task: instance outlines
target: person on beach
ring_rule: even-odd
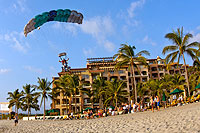
[[[136,104],[134,102],[133,107],[133,113],[137,112],[136,111]]]
[[[14,118],[15,126],[17,126],[18,122],[18,114],[16,112]]]
[[[93,118],[93,112],[94,111],[90,110],[90,118]]]
[[[71,112],[71,121],[73,118],[73,112]]]
[[[131,108],[132,110],[131,102],[129,105],[129,113],[131,113]]]
[[[150,98],[150,102],[152,110],[153,113],[154,111],[153,105],[154,103],[152,96]]]
[[[156,98],[155,96],[154,101],[155,108],[157,108],[157,96]]]
[[[160,108],[159,109],[160,101],[158,96],[156,96],[157,102],[157,106],[158,112]]]
[[[35,120],[37,120],[37,115],[35,113]]]

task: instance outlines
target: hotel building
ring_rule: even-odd
[[[85,88],[92,89],[90,85],[94,82],[93,81],[98,75],[102,76],[105,80],[110,80],[114,78],[126,81],[127,85],[127,86],[126,90],[132,94],[133,88],[131,82],[131,74],[130,70],[128,66],[124,66],[118,70],[115,69],[116,61],[113,60],[113,57],[106,57],[102,58],[88,58],[86,68],[73,68],[68,72],[60,72],[58,73],[59,77],[53,77],[53,80],[57,80],[60,76],[70,73],[78,75],[80,79],[84,79],[87,84],[88,82],[88,86],[82,86]],[[171,64],[169,68],[167,70],[167,65],[164,64],[164,60],[159,57],[155,58],[157,59],[147,59],[147,62],[148,66],[142,65],[138,62],[134,62],[136,63],[141,72],[141,75],[136,68],[135,70],[135,75],[136,83],[141,82],[139,81],[145,82],[152,78],[153,79],[160,79],[166,74],[171,74],[171,75],[179,73],[183,76],[185,76],[185,70],[183,65],[181,64],[177,65],[177,63]],[[87,107],[91,107],[91,105],[89,97],[85,94],[80,94],[80,93],[76,95],[76,100],[73,96],[72,110],[75,111],[75,101],[74,103],[75,99],[77,103],[77,112],[78,112]],[[64,96],[61,92],[60,95],[55,98],[57,99],[53,99],[51,107],[55,109],[59,109],[60,111],[60,115],[66,114],[66,108],[69,108],[68,107],[65,102],[69,103],[69,100],[66,100],[66,96]],[[94,103],[93,107],[99,107],[98,103]],[[53,87],[55,86],[54,84]]]

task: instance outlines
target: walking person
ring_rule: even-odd
[[[150,103],[152,111],[153,113],[154,111],[153,103],[154,103],[152,96],[150,98]]]
[[[155,95],[154,102],[155,107],[157,110],[157,97]]]
[[[18,114],[16,112],[14,118],[15,126],[17,126],[18,122]]]
[[[158,96],[156,96],[157,102],[157,106],[158,112],[160,108],[159,109],[160,101]]]

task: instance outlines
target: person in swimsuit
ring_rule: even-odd
[[[16,113],[14,117],[15,127],[18,123],[18,114]]]
[[[158,112],[160,108],[159,109],[160,101],[158,96],[156,96],[157,102],[157,106]]]

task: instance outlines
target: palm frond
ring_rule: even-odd
[[[142,55],[146,55],[150,56],[150,55],[149,51],[145,50],[139,52],[135,55],[137,56]]]
[[[172,52],[178,49],[178,47],[173,45],[169,46],[164,47],[163,52],[162,50],[162,54],[164,54],[164,55],[168,52]]]

